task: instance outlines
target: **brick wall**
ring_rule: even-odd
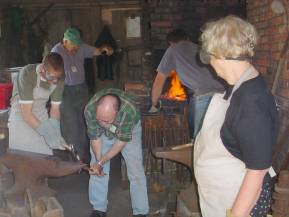
[[[274,93],[277,102],[279,106],[280,116],[280,138],[282,138],[285,131],[289,124],[289,70],[288,72],[289,66],[286,62],[282,71],[279,77],[276,74],[281,54],[282,48],[283,50],[288,33],[288,26],[287,19],[289,8],[287,1],[257,0],[247,0],[247,18],[257,29],[259,36],[259,43],[256,49],[256,54],[254,60],[254,64],[257,68],[264,76],[270,88],[276,78],[277,80],[277,87]],[[278,13],[275,9],[282,9],[281,4],[272,5],[273,2],[283,3],[283,13]],[[284,159],[284,154],[277,163],[280,167],[281,160]],[[289,141],[282,141],[286,143],[288,148]],[[288,53],[285,59],[288,60]]]
[[[287,37],[287,31],[285,23],[286,21],[286,16],[283,14],[275,14],[271,8],[271,1],[257,0],[248,0],[247,11],[247,15],[248,19],[257,29],[259,36],[259,42],[258,46],[256,50],[256,57],[254,62],[260,72],[264,74],[269,84],[272,85],[280,56],[285,41]],[[289,77],[286,69],[280,78],[281,83],[284,83],[285,80],[288,81]],[[284,91],[282,86],[277,95],[285,96],[289,98],[289,95]]]
[[[286,24],[286,12],[279,14],[272,10],[272,1],[266,0],[248,0],[247,11],[247,17],[250,22],[256,27],[259,35],[259,41],[258,45],[256,49],[256,53],[254,63],[258,70],[263,74],[267,81],[270,87],[271,87],[275,78],[278,65],[280,58],[281,52],[284,47],[285,42],[288,34],[288,28]],[[288,66],[285,64],[284,68],[279,77],[278,82],[277,89],[275,94],[279,97],[284,98],[283,100],[289,100],[289,75]],[[284,4],[286,9],[288,15],[289,5]]]
[[[152,44],[155,49],[164,49],[167,47],[166,40],[166,34],[174,28],[179,27],[185,29],[191,37],[193,41],[197,42],[199,34],[199,30],[202,25],[209,19],[218,17],[223,16],[230,13],[239,14],[244,14],[244,1],[234,0],[210,0],[202,1],[180,0],[147,0],[143,5],[149,14],[150,18],[150,33]]]
[[[207,20],[223,16],[227,14],[239,14],[245,15],[245,0],[202,0],[198,1],[186,0],[141,0],[141,6],[142,4],[145,19],[144,22],[146,31],[145,38],[152,52],[153,60],[150,67],[152,70],[142,71],[146,75],[143,77],[155,77],[153,71],[159,63],[167,47],[166,36],[168,32],[175,28],[183,28],[189,34],[192,41],[197,43],[200,32],[200,28]]]

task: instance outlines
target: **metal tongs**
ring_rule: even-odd
[[[80,157],[78,153],[73,144],[64,144],[62,145],[66,148],[65,149],[69,151],[74,161],[80,161]]]

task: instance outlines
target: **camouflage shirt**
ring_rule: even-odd
[[[121,141],[128,142],[132,139],[132,131],[134,127],[140,120],[140,114],[134,105],[134,97],[130,95],[119,89],[110,88],[108,89],[104,89],[96,93],[88,103],[85,109],[84,113],[87,125],[88,133],[90,140],[94,140],[98,138],[103,134],[110,139],[115,138]],[[107,94],[112,94],[116,95],[120,98],[121,102],[120,108],[118,112],[117,116],[114,121],[108,129],[101,126],[96,119],[95,102],[102,96]]]

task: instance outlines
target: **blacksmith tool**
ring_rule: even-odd
[[[81,160],[79,155],[73,144],[62,144],[65,148],[65,149],[69,151],[74,161],[79,161]]]

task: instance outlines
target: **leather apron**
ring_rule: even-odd
[[[26,151],[39,153],[49,155],[54,154],[45,141],[43,137],[38,134],[35,130],[24,121],[21,110],[20,106],[19,101],[20,100],[19,95],[17,95],[11,99],[11,111],[8,122],[9,132],[9,149],[14,149]],[[57,85],[51,84],[49,89],[45,89],[40,86],[40,74],[36,72],[37,76],[37,83],[33,90],[33,103],[32,112],[39,121],[43,121],[48,119],[48,114],[46,106],[47,101],[48,101],[51,94]]]
[[[225,94],[215,94],[212,99],[205,116],[202,127],[196,139],[194,146],[194,168],[195,176],[198,186],[199,197],[201,210],[203,217],[226,217],[226,210],[232,207],[244,178],[246,171],[245,164],[240,160],[232,155],[225,147],[221,139],[220,134],[221,128],[224,122],[226,113],[230,103],[231,97],[226,100],[223,98]],[[231,96],[251,74],[254,68],[250,66],[243,74],[232,90]]]

